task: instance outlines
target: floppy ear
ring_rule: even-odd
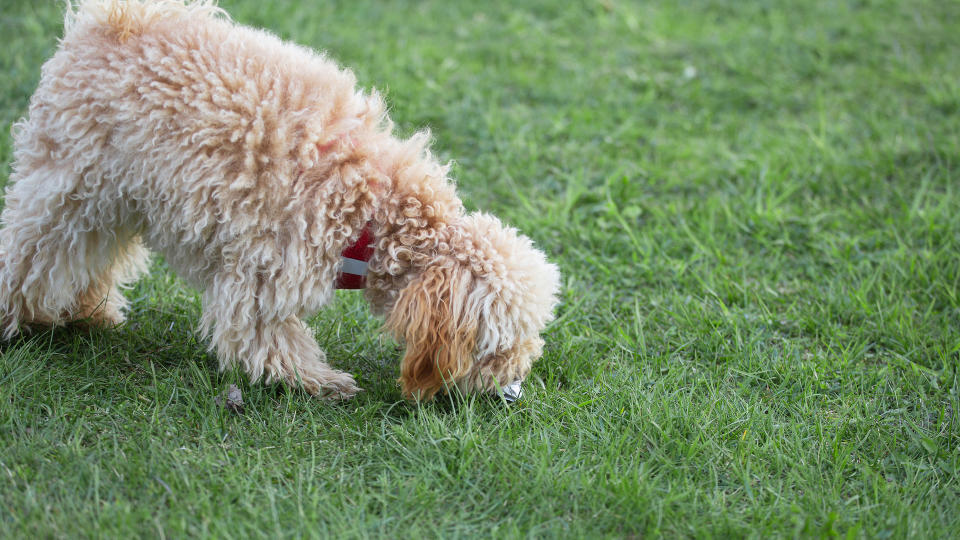
[[[473,278],[469,270],[455,264],[450,267],[431,267],[402,290],[384,325],[399,340],[406,343],[406,351],[402,361],[400,382],[405,396],[428,400],[440,389],[467,374],[472,364],[472,354],[476,338],[479,314],[477,309],[469,309],[466,302]]]

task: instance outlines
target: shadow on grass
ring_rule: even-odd
[[[303,415],[335,422],[349,417],[362,424],[373,422],[399,425],[420,414],[454,417],[467,411],[478,419],[494,422],[507,411],[520,411],[527,407],[523,402],[507,406],[498,396],[484,394],[464,395],[455,391],[439,395],[427,403],[404,399],[397,383],[399,346],[359,326],[340,336],[324,331],[329,321],[320,321],[317,336],[332,365],[352,373],[364,391],[348,401],[321,401],[300,390],[278,383],[253,382],[237,367],[220,372],[216,356],[196,333],[194,320],[188,314],[149,309],[133,309],[127,322],[114,328],[99,328],[77,324],[54,328],[37,328],[0,344],[0,354],[12,361],[14,355],[34,361],[30,371],[36,374],[47,373],[42,381],[36,380],[44,390],[77,399],[85,392],[106,407],[111,395],[132,402],[143,398],[205,411],[233,384],[241,390],[244,404],[242,412],[223,411],[224,416],[264,425]]]

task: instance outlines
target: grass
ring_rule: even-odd
[[[355,374],[366,392],[341,406],[319,403],[297,392],[249,384],[235,373],[217,374],[213,357],[196,337],[199,299],[158,261],[133,291],[128,325],[113,331],[59,330],[5,343],[0,365],[0,536],[499,537],[750,536],[953,537],[960,535],[960,284],[960,4],[935,0],[626,2],[621,0],[492,2],[266,2],[221,0],[235,19],[328,52],[355,70],[362,84],[383,89],[402,133],[432,126],[439,155],[458,161],[454,171],[467,206],[492,211],[529,234],[563,268],[563,300],[522,402],[507,409],[490,399],[445,400],[421,406],[402,401],[395,383],[397,353],[354,293],[346,293],[310,323],[334,364]],[[24,114],[43,60],[53,51],[61,23],[60,3],[6,0],[0,18],[6,45],[0,53],[0,180],[10,172],[9,123]],[[246,409],[235,416],[214,401],[230,382],[241,385]]]

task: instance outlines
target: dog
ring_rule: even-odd
[[[203,294],[199,331],[217,354],[220,370],[239,364],[252,381],[283,382],[319,397],[346,399],[359,392],[353,377],[331,367],[304,321],[332,299],[336,285],[365,286],[364,296],[388,333],[405,346],[398,380],[404,397],[429,401],[440,391],[494,391],[524,378],[543,349],[542,333],[558,301],[560,272],[530,240],[486,213],[467,213],[444,166],[430,153],[426,131],[405,139],[395,137],[380,94],[357,89],[355,76],[323,55],[234,22],[212,2],[181,0],[83,0],[67,10],[64,35],[54,55],[45,63],[26,118],[14,124],[14,158],[0,230],[0,320],[5,338],[35,326],[54,326],[77,322],[108,327],[123,323],[126,301],[119,291],[145,271],[151,251],[161,253],[171,268]]]

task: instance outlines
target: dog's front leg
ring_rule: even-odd
[[[278,380],[295,387],[301,387],[313,396],[335,399],[347,399],[356,394],[359,390],[352,376],[348,374],[334,369],[325,362],[325,353],[320,349],[306,324],[296,317],[291,317],[279,323],[261,321],[257,330],[260,346],[246,357],[251,360],[264,358],[263,370],[267,383]],[[250,372],[250,366],[245,364],[245,368]]]
[[[299,387],[317,397],[336,399],[348,399],[360,391],[351,375],[334,369],[325,362],[325,355],[316,342],[309,328],[295,315],[280,320],[263,316],[270,311],[262,309],[257,303],[270,295],[236,294],[217,294],[217,290],[225,292],[223,287],[214,287],[205,292],[201,331],[210,337],[219,359],[222,371],[238,362],[253,382],[263,377],[268,384],[278,380],[293,387]]]

